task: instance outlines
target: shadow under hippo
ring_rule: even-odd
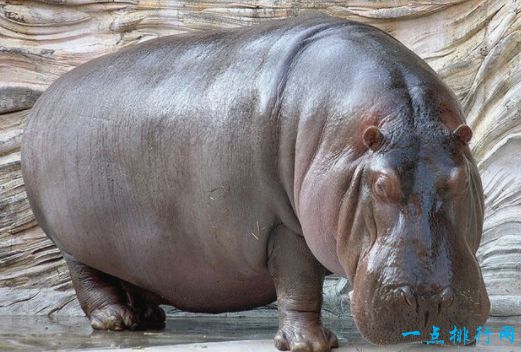
[[[29,117],[22,148],[22,169],[28,197],[39,224],[64,254],[81,306],[95,329],[162,328],[166,316],[158,304],[167,304],[193,312],[219,312],[245,310],[278,300],[279,328],[274,344],[281,350],[325,352],[338,345],[335,335],[322,325],[320,316],[323,276],[333,273],[347,277],[352,283],[352,312],[363,337],[377,345],[429,339],[432,326],[440,328],[440,338],[449,343],[448,330],[466,327],[471,338],[488,317],[489,301],[475,254],[481,239],[483,218],[483,192],[477,168],[468,147],[472,133],[453,94],[426,63],[386,33],[371,26],[329,17],[313,15],[265,23],[254,27],[164,37],[148,41],[86,63],[63,75],[39,98]],[[402,331],[418,330],[419,334],[403,336]]]

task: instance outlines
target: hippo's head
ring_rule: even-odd
[[[379,345],[430,339],[433,326],[439,328],[439,339],[449,344],[448,332],[456,327],[467,330],[469,342],[473,341],[477,326],[484,324],[489,311],[489,301],[475,253],[481,240],[483,217],[483,192],[477,168],[468,148],[472,133],[469,127],[457,122],[449,122],[450,127],[439,121],[423,121],[413,126],[397,119],[384,122],[366,124],[345,143],[336,143],[338,124],[322,133],[321,147],[306,170],[299,193],[299,208],[303,234],[314,256],[330,271],[348,277],[352,283],[351,306],[357,326],[366,339]],[[414,332],[404,337],[406,332]]]
[[[352,225],[353,234],[348,246],[339,250],[339,261],[346,272],[350,274],[353,286],[351,295],[352,310],[358,327],[365,338],[374,343],[385,344],[416,340],[430,340],[434,325],[439,328],[439,339],[449,343],[448,332],[454,328],[467,329],[469,341],[473,341],[476,328],[484,323],[489,311],[489,301],[475,254],[481,237],[483,211],[481,183],[467,146],[472,134],[468,126],[462,125],[452,130],[433,125],[423,129],[423,133],[395,130],[389,133],[374,126],[367,127],[361,139],[368,149],[367,161],[360,175],[358,207],[359,213]],[[413,333],[406,338],[401,334],[419,330],[420,336]]]
[[[468,340],[473,340],[477,326],[484,323],[489,311],[489,301],[475,254],[481,241],[483,218],[483,192],[479,175],[468,145],[472,136],[456,97],[425,62],[402,47],[397,41],[388,42],[386,33],[363,36],[358,33],[347,39],[316,40],[320,50],[306,50],[299,58],[299,67],[320,67],[313,70],[302,70],[293,72],[295,83],[287,86],[292,98],[299,103],[296,108],[286,107],[285,113],[298,116],[298,129],[295,153],[294,205],[303,236],[316,259],[331,272],[348,277],[352,283],[351,307],[359,330],[366,339],[378,345],[430,339],[433,326],[439,328],[439,338],[450,344],[448,332],[455,327],[468,330]]]

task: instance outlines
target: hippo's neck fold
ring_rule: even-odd
[[[360,192],[364,167],[366,158],[364,154],[355,156],[356,151],[348,146],[340,154],[331,154],[325,151],[323,144],[313,156],[309,166],[301,176],[295,178],[303,180],[295,186],[297,212],[302,229],[302,234],[315,257],[331,272],[347,277],[353,277],[349,269],[352,265],[346,266],[346,261],[356,263],[359,255],[357,251],[366,233],[363,229],[364,224],[363,213],[359,207]]]

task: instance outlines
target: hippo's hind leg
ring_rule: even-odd
[[[77,297],[81,307],[89,319],[93,328],[100,330],[151,329],[164,328],[165,313],[156,303],[150,303],[139,293],[138,289],[114,277],[99,271],[79,262],[71,256],[64,252],[64,257],[68,266]]]
[[[325,274],[325,270],[311,253],[303,237],[299,236],[288,229],[284,225],[280,225],[271,233],[268,256],[268,268],[273,278],[276,289],[279,315],[279,330],[275,338],[275,345],[280,350],[287,350],[303,352],[329,352],[331,348],[338,347],[336,335],[321,325],[322,286]]]
[[[71,256],[64,253],[64,257],[68,266],[77,297],[81,307],[89,319],[93,328],[103,330],[115,330],[132,329],[137,326],[137,319],[136,315],[129,305],[125,292],[122,288],[119,280],[116,278],[101,272],[79,262]]]

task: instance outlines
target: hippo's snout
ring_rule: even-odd
[[[369,341],[376,344],[390,344],[415,341],[429,341],[432,337],[433,329],[437,329],[441,340],[445,339],[445,344],[450,344],[450,333],[454,328],[465,329],[468,333],[469,339],[468,343],[472,342],[478,327],[483,325],[489,311],[489,303],[485,288],[482,282],[474,287],[463,286],[455,287],[449,286],[430,288],[414,285],[383,285],[374,289],[371,284],[355,287],[351,294],[352,310],[358,327],[364,337]]]
[[[376,344],[390,344],[415,341],[430,341],[433,329],[439,329],[439,335],[446,338],[446,344],[450,344],[449,332],[456,327],[468,331],[469,336],[474,336],[476,329],[485,323],[489,310],[489,301],[478,264],[472,252],[463,248],[457,252],[444,243],[440,243],[437,248],[431,247],[430,253],[421,250],[426,246],[418,241],[405,242],[403,233],[394,232],[389,235],[380,237],[359,263],[354,279],[351,299],[352,311],[360,331],[367,340]],[[440,237],[445,234],[439,231],[435,236]]]

